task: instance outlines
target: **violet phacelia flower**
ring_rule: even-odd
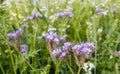
[[[94,51],[95,49],[95,47],[93,43],[89,42],[85,43],[78,44],[72,47],[74,48],[72,48],[74,55],[75,59],[78,66],[81,64],[83,64],[86,58],[90,58],[90,57]]]
[[[69,42],[64,43],[64,46],[60,47],[56,48],[58,49],[53,50],[52,55],[54,59],[59,59],[61,61],[66,60],[68,57],[70,50],[72,50],[72,44]]]
[[[20,28],[14,32],[11,32],[7,34],[10,41],[13,46],[13,44],[20,50],[21,49],[20,38],[24,33],[24,30],[28,28],[30,26],[26,25],[23,25],[22,28]]]
[[[63,37],[59,37],[56,32],[50,32],[45,35],[45,36],[47,44],[48,49],[50,54],[53,59],[57,59],[61,61],[67,60],[69,56],[71,51],[72,51],[77,65],[80,66],[78,65],[84,64],[85,59],[90,58],[95,49],[94,43],[90,42],[85,43],[77,44],[73,46],[72,43],[68,42],[65,42],[65,39]],[[63,46],[59,45],[62,44],[63,44]]]
[[[21,53],[25,54],[28,48],[27,45],[21,45],[20,49],[21,47]]]
[[[64,41],[65,39],[62,38],[64,37],[58,37],[57,33],[55,32],[49,32],[48,34],[47,32],[45,36],[47,44],[49,52],[52,53],[52,51],[58,47],[59,43]],[[51,56],[52,56],[52,55],[51,54]]]
[[[67,18],[72,18],[74,15],[72,12],[68,11],[64,12],[62,12],[56,13],[56,17],[58,18],[69,17]]]
[[[38,18],[42,18],[43,17],[42,14],[41,14],[37,12],[33,12],[30,16],[27,17],[27,20],[33,20]]]
[[[8,33],[8,38],[12,40],[17,40],[24,32],[21,28],[19,29],[14,32]]]
[[[120,57],[120,51],[117,52],[118,57]]]

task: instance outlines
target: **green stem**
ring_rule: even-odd
[[[1,64],[0,63],[0,67],[3,74],[5,74],[5,72]]]
[[[75,74],[73,70],[70,66],[68,62],[67,61],[67,65],[72,74]]]
[[[26,60],[26,62],[29,66],[29,68],[30,66],[33,71],[34,69],[30,64],[30,62],[29,64]]]
[[[14,63],[13,58],[10,50],[10,55],[11,61],[13,66],[14,74],[16,74],[15,68],[14,67]]]
[[[118,74],[119,74],[118,69],[118,63],[115,63],[115,73]]]
[[[78,74],[80,74],[80,72],[82,68],[80,65],[77,73]]]
[[[95,43],[95,45],[96,47],[97,48],[97,32],[96,34],[97,30],[97,26],[99,22],[99,18],[98,20],[94,20],[93,22],[97,22],[98,23],[94,23],[93,26],[93,34],[94,38],[93,36],[94,39],[93,39]],[[97,65],[97,49],[96,50],[95,48],[95,66],[98,66]],[[94,69],[94,74],[96,74],[96,67]]]
[[[12,57],[11,48],[8,46],[8,51],[9,51],[10,59],[11,59],[12,66],[14,71],[14,74],[16,74],[16,71],[14,67],[13,55]],[[4,30],[7,37],[7,31],[6,30],[7,30],[6,28],[5,25],[4,25]],[[8,38],[6,37],[6,39],[7,39],[6,42],[8,42]],[[4,24],[4,23],[3,23]]]
[[[61,62],[57,62],[59,63],[56,63],[56,67],[55,74],[59,74],[59,66]]]

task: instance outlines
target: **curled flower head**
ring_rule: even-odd
[[[65,37],[61,37],[58,39],[62,42],[65,42]]]
[[[27,20],[31,20],[31,21],[35,18],[32,16],[27,16]]]
[[[69,10],[68,12],[64,12],[64,15],[70,18],[71,18],[75,15],[71,12]]]
[[[53,42],[58,45],[60,42],[59,38],[55,38],[54,37]]]
[[[58,48],[54,50],[53,49],[52,55],[54,59],[59,59],[61,61],[65,60],[67,57],[69,53],[69,49],[68,51],[67,49],[63,47],[60,47]]]
[[[8,38],[14,40],[18,39],[17,38],[17,37],[16,33],[11,33],[13,32],[9,33],[8,34]]]
[[[68,50],[72,50],[72,44],[69,42],[65,42],[64,45],[64,47],[68,49]]]
[[[34,16],[34,18],[42,18],[42,15],[36,12],[34,12],[30,15]]]
[[[110,11],[109,10],[105,10],[101,8],[96,8],[96,13],[99,15],[108,15],[106,14]]]
[[[14,32],[8,33],[8,38],[12,40],[15,40],[19,38],[24,32],[21,28],[19,29]]]
[[[97,8],[96,11],[97,14],[99,15],[103,14],[104,10],[101,8]]]
[[[72,47],[74,48],[72,49],[77,48],[78,49],[75,49],[79,51],[79,55],[82,56],[86,57],[84,58],[89,58],[91,56],[92,52],[94,52],[95,47],[93,43],[88,42],[86,43],[82,43],[79,45],[76,46],[78,47],[74,46],[76,47]]]
[[[28,49],[27,45],[21,45],[21,53],[24,53],[22,54],[26,53],[27,49]]]
[[[42,18],[43,17],[40,13],[36,12],[34,12],[29,16],[26,18],[29,20],[33,20],[37,18]]]
[[[15,33],[17,36],[18,37],[20,37],[24,32],[20,27]]]
[[[60,18],[64,17],[64,13],[62,12],[60,12],[55,15],[59,18]]]
[[[60,55],[62,53],[62,49],[60,47],[55,50],[53,50],[52,54],[55,59],[57,59]]]
[[[67,18],[71,18],[75,15],[70,11],[66,11],[68,12],[60,12],[56,13],[56,17],[58,18],[69,17]]]
[[[45,34],[45,37],[47,45],[49,52],[51,55],[52,58],[52,51],[57,48],[60,42],[60,40],[56,32],[49,32]]]
[[[54,40],[55,38],[58,38],[57,33],[56,32],[50,32],[45,35],[46,41],[50,41],[50,42],[53,42],[56,41],[58,39]],[[53,41],[54,40],[54,41]]]
[[[73,50],[75,59],[77,64],[79,65],[80,63],[84,63],[84,61],[86,58],[90,58],[92,54],[94,51],[95,47],[93,43],[89,42],[85,43],[78,44],[73,46],[72,49]]]
[[[72,44],[69,42],[68,42],[64,43],[65,44],[61,47],[56,48],[58,49],[53,50],[52,54],[54,59],[59,59],[61,61],[66,60],[68,56],[71,49]]]
[[[68,55],[64,52],[63,51],[59,57],[60,62],[61,61],[65,60],[65,59],[67,56]]]

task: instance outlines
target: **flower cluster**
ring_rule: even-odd
[[[72,44],[69,42],[65,42],[64,45],[64,46],[56,48],[58,49],[53,50],[52,55],[55,59],[58,59],[62,61],[66,59],[68,57],[70,49],[71,51],[72,49]]]
[[[89,42],[85,43],[83,43],[74,45],[72,49],[74,54],[74,55],[77,65],[83,64],[85,59],[87,58],[91,58],[90,57],[94,51],[95,49],[95,47],[93,43]]]
[[[47,43],[48,49],[51,55],[52,58],[52,51],[57,48],[60,43],[60,42],[64,42],[65,41],[64,37],[59,37],[56,32],[49,32],[45,34],[46,41]]]
[[[42,18],[43,17],[40,13],[36,12],[34,12],[29,16],[28,15],[27,20],[34,20],[36,18]]]
[[[55,32],[50,32],[45,35],[46,39],[46,41],[51,43],[55,45],[59,45],[60,42],[64,42],[65,41],[64,37],[58,37],[57,33]]]
[[[105,9],[100,8],[96,8],[96,13],[99,15],[106,15],[108,11],[103,10]]]
[[[71,50],[73,52],[77,65],[83,64],[85,59],[87,58],[91,58],[90,57],[94,51],[95,49],[95,47],[93,43],[91,42],[84,43],[78,44],[77,44],[73,46],[71,42],[65,42],[65,39],[63,37],[59,37],[56,32],[50,32],[45,35],[45,36],[49,52],[50,52],[52,58],[54,59],[58,59],[62,61],[67,59],[70,52]],[[63,44],[63,46],[59,45],[62,44]]]
[[[72,18],[74,15],[72,12],[68,11],[64,12],[60,12],[56,14],[57,18],[61,18],[65,17]]]
[[[27,49],[27,45],[21,45],[20,42],[20,37],[24,34],[24,30],[28,28],[29,26],[26,24],[21,27],[23,28],[20,28],[14,32],[12,32],[8,33],[8,37],[10,41],[11,39],[11,41],[7,43],[8,45],[12,46],[14,44],[20,51],[20,52],[24,54],[25,53]]]
[[[25,54],[28,48],[27,45],[21,45],[20,50],[21,48],[21,53]]]
[[[21,29],[19,29],[14,32],[8,33],[8,38],[12,40],[17,40],[22,34],[23,36],[24,30],[20,28]]]

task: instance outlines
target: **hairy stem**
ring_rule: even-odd
[[[75,74],[73,70],[70,66],[68,62],[67,61],[67,65],[69,69],[72,74]]]

